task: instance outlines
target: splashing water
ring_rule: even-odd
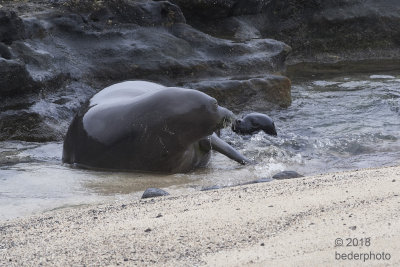
[[[305,175],[335,171],[400,164],[400,75],[391,73],[383,75],[374,74],[343,77],[294,83],[292,90],[293,103],[289,108],[270,111],[256,110],[265,113],[274,118],[278,133],[278,137],[269,136],[262,132],[249,136],[239,136],[226,129],[221,132],[221,137],[257,164],[242,166],[220,154],[214,153],[208,167],[186,174],[158,175],[127,173],[99,172],[75,169],[61,164],[62,143],[31,143],[12,141],[0,142],[0,221],[11,218],[62,207],[102,202],[108,200],[123,200],[139,198],[143,190],[149,187],[166,188],[171,194],[198,190],[203,187],[215,185],[224,186],[237,184],[270,176],[284,170],[294,170]],[[39,102],[32,108],[41,109],[46,103]],[[57,108],[51,111],[57,113]]]

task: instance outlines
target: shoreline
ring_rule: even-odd
[[[171,196],[120,203],[112,203],[57,210],[25,218],[12,220],[0,223],[0,265],[14,266],[37,265],[164,265],[216,265],[228,266],[261,265],[284,266],[351,265],[358,266],[363,263],[369,266],[377,265],[396,266],[400,265],[400,255],[396,254],[400,249],[400,166],[331,173],[294,179],[247,185],[193,193],[185,195]],[[337,259],[338,255],[367,254],[385,253],[386,259],[351,260]],[[344,246],[334,246],[338,237],[344,241]],[[347,238],[351,238],[352,246],[347,246]]]

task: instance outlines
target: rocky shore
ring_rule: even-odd
[[[291,79],[303,75],[389,70],[400,70],[400,7],[397,0],[200,0],[196,1],[176,0],[163,1],[139,0],[78,0],[20,1],[0,1],[0,141],[13,140],[41,142],[62,140],[73,116],[80,106],[99,90],[111,84],[127,80],[145,80],[200,90],[216,98],[220,104],[235,112],[268,110],[288,107],[291,103]],[[150,189],[145,199],[55,210],[39,215],[0,223],[0,266],[64,265],[214,265],[221,266],[266,265],[289,266],[298,265],[327,266],[340,264],[359,266],[361,261],[339,261],[336,254],[363,253],[383,253],[391,255],[389,259],[363,262],[367,265],[400,266],[399,216],[400,167],[386,167],[251,184],[184,195],[172,195],[154,198]],[[368,241],[369,246],[339,246],[335,243],[338,238]],[[6,154],[4,165],[18,163],[19,158],[10,163]]]
[[[279,74],[285,71],[285,60],[290,50],[286,44],[272,39],[260,39],[238,42],[212,36],[196,29],[189,25],[179,6],[166,1],[148,1],[144,0],[132,1],[119,0],[113,1],[72,1],[12,1],[2,3],[0,10],[0,52],[0,95],[3,100],[0,107],[0,140],[13,139],[31,141],[62,140],[67,126],[78,106],[85,101],[95,92],[111,84],[127,80],[145,80],[157,82],[170,86],[184,86],[204,91],[213,96],[231,108],[245,105],[250,107],[255,98],[265,100],[263,106],[290,106],[290,81]]]
[[[349,0],[312,0],[308,1],[296,0],[276,0],[266,1],[262,0],[202,1],[173,0],[181,9],[186,18],[188,23],[208,33],[238,40],[247,40],[253,38],[271,38],[285,42],[293,48],[293,52],[288,64],[303,62],[330,63],[349,61],[393,59],[399,60],[400,32],[400,8],[395,0]]]
[[[277,1],[253,0],[249,1],[239,0],[164,1],[130,0],[97,1],[93,0],[63,0],[35,1],[1,1],[0,10],[0,140],[49,141],[62,140],[69,122],[79,106],[97,91],[111,84],[126,80],[148,80],[170,86],[182,86],[201,90],[215,97],[220,103],[233,111],[267,109],[290,106],[290,79],[285,78],[286,64],[289,64],[289,76],[293,77],[305,73],[338,72],[376,68],[395,69],[399,68],[400,42],[400,10],[395,0],[365,1],[334,1],[324,0],[307,1],[293,0]]]

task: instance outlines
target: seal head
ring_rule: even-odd
[[[268,134],[273,136],[277,136],[277,132],[273,120],[268,116],[264,114],[260,113],[251,113],[240,119],[236,119],[232,125],[232,130],[236,133],[244,135],[247,134],[253,134],[258,132],[263,131]]]

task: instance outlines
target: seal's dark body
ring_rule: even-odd
[[[211,140],[211,134],[223,126],[224,121],[230,119],[233,115],[229,110],[218,106],[216,100],[205,94],[198,91],[188,89],[163,87],[151,88],[147,91],[140,88],[136,90],[137,86],[147,85],[147,82],[125,82],[105,89],[93,97],[80,111],[73,120],[69,128],[64,142],[63,153],[63,162],[83,167],[95,169],[132,171],[146,171],[168,173],[186,172],[206,164],[210,157],[210,147],[199,145],[206,140]],[[232,155],[235,160],[236,155]],[[148,85],[157,85],[152,83]]]

